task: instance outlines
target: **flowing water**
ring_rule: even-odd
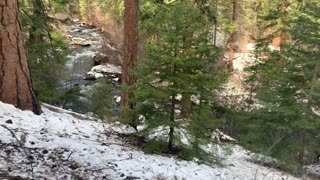
[[[88,26],[79,23],[71,25],[68,37],[68,42],[70,42],[70,46],[71,52],[68,56],[68,60],[65,66],[66,72],[66,77],[62,80],[61,80],[59,89],[63,92],[65,92],[75,87],[80,88],[80,92],[83,94],[87,94],[92,90],[92,85],[99,82],[91,78],[90,80],[85,80],[86,75],[88,71],[90,71],[93,66],[97,65],[101,62],[120,66],[121,62],[121,51],[112,45],[111,40],[108,36],[96,28]],[[72,102],[68,104],[63,108],[67,108],[82,113],[88,113],[89,109],[90,100],[84,95],[78,97],[79,103],[76,104]],[[111,79],[106,76],[105,82],[112,84],[112,89],[111,93],[115,97],[119,95],[119,82]],[[117,107],[114,107],[114,112],[116,111]],[[114,78],[114,74],[112,77]]]

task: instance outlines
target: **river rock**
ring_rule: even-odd
[[[72,42],[70,42],[74,45],[86,46],[90,46],[90,43],[86,40],[82,38],[72,38]]]
[[[96,66],[101,65],[101,64],[109,62],[109,58],[106,54],[98,53],[93,57],[94,65]]]
[[[84,77],[84,80],[94,80],[105,77],[103,73],[99,73],[90,71],[88,72],[87,73]]]
[[[100,78],[106,77],[106,76],[110,78],[114,81],[119,81],[119,78],[121,74],[121,67],[119,66],[114,65],[110,64],[106,64],[102,65],[99,65],[95,66],[88,72],[87,73],[84,78],[86,80],[94,80]]]
[[[102,65],[94,66],[91,70],[91,71],[99,73],[103,73],[116,74],[121,74],[121,67],[119,66],[114,65],[110,64],[106,64]]]

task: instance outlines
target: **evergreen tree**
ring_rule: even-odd
[[[195,8],[190,1],[179,1],[169,4],[158,4],[158,10],[156,14],[145,22],[142,28],[151,29],[158,39],[148,41],[146,49],[146,58],[139,60],[135,73],[137,80],[134,93],[137,105],[135,113],[144,116],[147,127],[142,133],[152,133],[157,129],[168,128],[167,136],[168,147],[172,152],[174,144],[181,144],[182,133],[196,149],[203,139],[210,137],[210,131],[216,128],[220,121],[213,120],[213,115],[210,109],[211,102],[213,101],[214,91],[221,83],[220,77],[213,76],[212,71],[216,59],[219,54],[219,49],[209,43],[209,33],[205,18],[198,8]],[[194,101],[190,110],[191,114],[189,118],[185,118],[181,113],[181,103],[178,96],[193,97]]]
[[[95,116],[99,118],[99,119],[106,120],[111,117],[112,114],[113,98],[111,91],[111,86],[104,81],[101,81],[93,85],[93,89],[89,92],[88,96],[91,102],[89,110],[95,114]]]
[[[231,31],[230,33],[229,44],[228,56],[229,60],[228,63],[228,67],[229,71],[231,71],[232,72],[234,68],[233,65],[235,44],[235,31]],[[236,6],[238,6],[238,2],[237,0],[233,0],[232,5],[232,16],[231,20],[235,25],[237,17],[238,16],[237,11],[238,7]]]
[[[320,127],[319,114],[315,111],[319,111],[320,103],[319,92],[320,88],[319,83],[319,62],[320,53],[319,49],[320,37],[320,24],[319,20],[320,14],[320,3],[315,0],[308,0],[303,3],[295,4],[288,14],[286,12],[286,26],[287,35],[292,40],[282,47],[281,52],[263,52],[269,55],[270,59],[250,69],[254,71],[257,87],[257,97],[262,107],[250,112],[251,118],[247,138],[252,147],[264,149],[269,154],[282,160],[291,165],[296,165],[296,172],[300,172],[299,166],[306,163],[310,163],[320,146],[320,141],[319,137]]]
[[[34,92],[33,87],[26,55],[25,46],[22,33],[21,20],[18,3],[18,0],[5,0],[0,2],[0,9],[1,19],[0,23],[2,28],[0,31],[0,47],[1,51],[0,56],[0,101],[12,104],[17,107],[24,110],[31,110],[36,114],[40,114],[42,113],[40,105],[38,101]]]
[[[59,85],[59,80],[63,79],[64,65],[67,59],[66,57],[68,53],[68,47],[63,37],[53,30],[50,24],[55,23],[53,19],[48,16],[49,10],[53,8],[46,1],[40,0],[24,0],[21,9],[23,16],[23,31],[27,34],[26,43],[28,59],[35,88],[40,101],[56,104],[59,104],[59,100],[62,95],[57,88]],[[57,3],[57,1],[52,1]]]
[[[129,100],[131,100],[134,96],[132,90],[126,87],[131,86],[137,81],[132,72],[135,66],[137,60],[138,42],[138,18],[139,4],[139,0],[125,0],[124,21],[124,59],[122,65],[122,73],[121,82],[124,87],[121,93],[121,100],[120,104],[122,109],[121,118],[126,121],[134,127],[135,127],[134,123],[131,117],[129,117],[125,114],[126,109],[133,110],[136,104]]]

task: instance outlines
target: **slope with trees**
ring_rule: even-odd
[[[320,145],[319,140],[320,124],[318,111],[319,107],[319,46],[319,16],[320,4],[312,0],[308,0],[303,3],[297,2],[291,3],[285,16],[285,25],[284,22],[283,11],[284,5],[278,6],[280,14],[275,11],[279,16],[271,14],[267,17],[279,17],[279,19],[269,18],[271,24],[280,19],[280,30],[278,31],[281,37],[281,51],[269,52],[267,46],[267,38],[261,40],[257,52],[262,53],[269,56],[268,61],[263,61],[249,69],[252,73],[256,86],[256,90],[258,102],[263,107],[247,112],[249,118],[243,120],[246,124],[250,122],[250,126],[246,126],[248,135],[246,136],[246,140],[249,146],[259,149],[263,152],[278,158],[284,163],[279,165],[295,171],[297,173],[304,173],[302,167],[315,161]]]
[[[215,157],[213,151],[207,151],[205,144],[214,147],[225,146],[219,139],[225,132],[237,139],[239,144],[255,152],[265,155],[269,161],[259,158],[250,160],[289,171],[301,176],[306,173],[305,166],[319,162],[320,134],[319,110],[320,104],[319,58],[320,4],[317,0],[304,0],[300,1],[286,0],[277,1],[263,0],[184,0],[114,0],[74,0],[70,1],[20,0],[22,16],[21,22],[17,1],[2,0],[0,4],[1,21],[0,28],[0,100],[40,114],[41,110],[32,86],[33,80],[39,100],[53,104],[63,104],[69,95],[77,99],[78,90],[72,89],[64,95],[58,91],[59,81],[63,74],[63,66],[67,59],[68,46],[64,38],[51,27],[55,20],[50,16],[59,10],[64,11],[64,6],[68,3],[74,3],[83,22],[78,27],[102,23],[96,17],[113,15],[112,19],[117,25],[108,27],[116,34],[121,32],[123,38],[117,39],[116,50],[124,53],[122,64],[122,86],[105,86],[105,79],[94,85],[89,95],[92,99],[91,105],[96,117],[106,120],[115,119],[132,126],[136,131],[130,135],[148,152],[174,153],[185,159],[208,163]],[[121,91],[122,96],[117,111],[121,108],[120,118],[109,117],[113,105],[111,91]],[[243,98],[239,100],[238,95],[226,90],[230,83],[237,75],[242,86]],[[256,47],[247,48],[249,42]],[[28,58],[30,69],[29,73],[27,62]],[[246,72],[242,71],[243,67],[247,67]],[[271,161],[268,156],[275,158]]]

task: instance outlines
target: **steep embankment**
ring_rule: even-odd
[[[85,116],[51,106],[43,106],[44,113],[40,116],[36,116],[30,112],[19,110],[8,104],[0,103],[0,179],[6,176],[19,176],[23,178],[46,179],[193,179],[223,179],[227,180],[232,179],[244,180],[255,179],[300,179],[274,169],[264,167],[250,162],[250,157],[249,152],[238,146],[230,146],[233,151],[229,156],[222,152],[218,154],[224,158],[222,167],[213,165],[211,166],[180,160],[173,156],[169,157],[156,155],[146,154],[116,134],[123,133],[130,133],[134,131],[131,128],[117,124],[102,123]],[[79,120],[81,119],[90,119],[92,120]],[[214,146],[210,147],[217,150]]]

